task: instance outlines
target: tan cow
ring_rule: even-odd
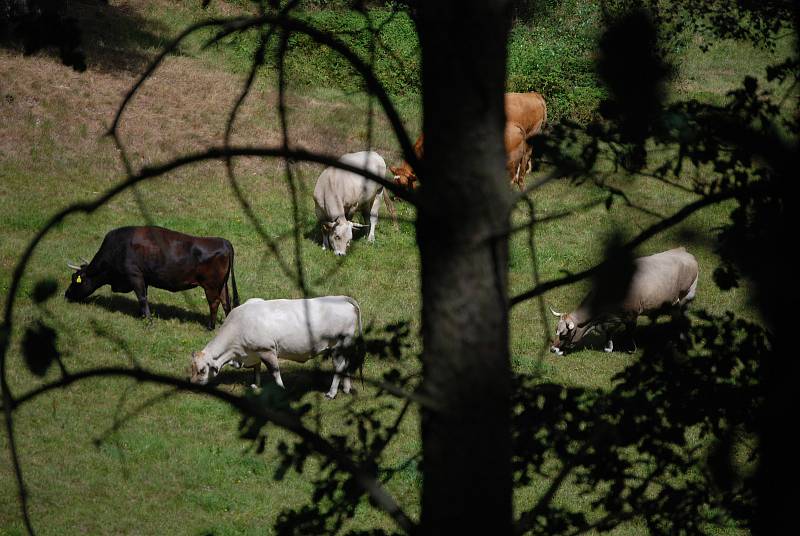
[[[532,169],[532,151],[528,141],[534,136],[540,133],[547,119],[546,104],[541,94],[534,92],[527,93],[505,93],[505,102],[506,126],[504,133],[504,141],[507,157],[506,169],[512,184],[517,184],[521,191],[524,187],[524,177]],[[400,186],[409,189],[416,189],[419,185],[418,178],[409,164],[404,160],[399,167],[389,167],[390,172],[394,175],[394,182]],[[414,145],[414,150],[418,160],[423,157],[423,134],[420,134]]]
[[[570,313],[559,313],[551,308],[551,312],[559,318],[551,351],[563,356],[566,349],[577,346],[587,334],[594,330],[605,331],[607,337],[605,351],[610,353],[614,348],[611,336],[611,327],[622,325],[631,335],[639,315],[646,314],[657,314],[668,309],[674,314],[678,312],[695,296],[699,272],[698,264],[694,256],[687,252],[683,246],[672,250],[634,259],[634,272],[624,297],[621,301],[610,303],[599,303],[598,294],[594,289],[586,296],[579,307]]]

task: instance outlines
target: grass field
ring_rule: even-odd
[[[306,504],[316,468],[273,481],[277,465],[271,449],[290,434],[272,429],[266,453],[256,456],[238,436],[238,419],[232,410],[201,395],[170,395],[113,431],[114,420],[165,389],[130,381],[106,379],[79,384],[40,398],[16,412],[17,442],[28,488],[33,522],[40,534],[89,533],[269,534],[281,509]],[[16,395],[59,376],[55,366],[41,379],[27,371],[19,351],[24,328],[41,319],[59,331],[58,347],[70,372],[101,366],[140,366],[163,374],[186,377],[191,351],[201,349],[212,336],[204,327],[207,306],[201,289],[174,294],[152,288],[149,294],[154,322],[139,319],[134,295],[114,295],[107,286],[85,304],[70,304],[61,298],[70,276],[65,262],[93,256],[106,232],[118,226],[151,223],[197,235],[225,236],[235,245],[237,282],[242,299],[300,297],[295,280],[285,274],[239,206],[220,163],[187,167],[124,193],[91,215],[71,216],[46,237],[32,258],[17,304],[9,370],[9,385]],[[5,301],[15,264],[27,243],[55,212],[74,202],[91,200],[122,179],[124,173],[115,146],[104,134],[120,101],[149,57],[195,15],[188,9],[156,3],[137,8],[124,4],[129,25],[118,42],[91,58],[89,71],[79,75],[47,55],[24,57],[14,51],[0,50],[0,291]],[[242,79],[241,70],[228,65],[225,51],[213,50],[203,55],[192,46],[172,57],[132,103],[120,130],[136,168],[221,141],[226,117]],[[397,202],[402,222],[397,229],[387,219],[379,224],[374,245],[358,240],[342,262],[305,236],[299,241],[300,264],[312,295],[347,294],[360,301],[365,324],[377,328],[408,320],[413,336],[400,367],[409,372],[418,371],[420,298],[413,208]],[[291,138],[297,146],[337,155],[373,146],[393,166],[399,154],[385,119],[376,115],[373,129],[367,128],[367,98],[328,88],[303,88],[289,97]],[[602,204],[535,229],[542,279],[590,267],[602,257],[603,239],[615,230],[628,237],[657,220],[654,215],[616,203],[609,212]],[[515,372],[538,372],[547,380],[570,385],[609,387],[612,375],[636,359],[636,355],[585,350],[561,357],[542,352],[553,326],[531,301],[514,308],[511,318],[511,356]],[[699,290],[693,307],[756,318],[745,287],[721,293],[710,278],[716,263],[713,229],[726,221],[728,207],[718,206],[701,212],[640,248],[643,255],[685,244],[701,263]],[[717,102],[747,74],[761,75],[770,56],[741,45],[722,42],[705,55],[691,48],[683,52],[674,95]],[[282,162],[241,159],[235,163],[238,179],[259,221],[279,247],[282,260],[297,269],[291,205]],[[324,400],[331,364],[318,361],[281,365],[290,398],[314,404],[321,432],[355,434],[341,419],[348,407],[365,408],[375,402],[369,386],[357,396]],[[417,414],[411,411],[383,458],[390,467],[412,460],[387,486],[408,513],[417,518],[421,475],[414,462],[420,448]],[[245,105],[233,139],[240,144],[271,144],[279,140],[274,93],[267,75]],[[655,214],[670,215],[693,197],[659,182],[618,178],[634,202]],[[598,188],[554,182],[537,191],[533,199],[540,217],[606,197]],[[0,435],[0,534],[23,533],[5,430]],[[514,295],[534,285],[526,235],[522,232],[511,240],[510,293]],[[322,167],[303,163],[291,165],[300,188],[302,232],[309,232],[315,223],[310,192]],[[561,310],[577,306],[586,286],[559,289],[545,296],[546,302]],[[362,504],[351,527],[392,527],[389,519]],[[35,282],[47,278],[58,280],[59,294],[41,306],[31,299]],[[418,131],[420,111],[414,96],[397,100],[412,135]],[[223,374],[219,389],[242,394],[250,377],[236,371]],[[545,487],[543,483],[517,492],[518,508],[530,505]],[[364,374],[377,378],[393,364],[367,359]],[[574,505],[587,501],[566,486],[557,500]],[[617,534],[641,534],[644,528],[635,521],[618,529]],[[528,216],[521,205],[513,219],[519,224]],[[388,422],[401,404],[382,412]]]

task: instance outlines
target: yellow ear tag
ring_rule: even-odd
[[[76,283],[81,283],[82,281],[81,277],[79,276],[77,276],[76,281]]]

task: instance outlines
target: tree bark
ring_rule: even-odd
[[[491,527],[492,534],[511,533],[512,501],[507,275],[509,215],[511,196],[505,171],[505,151],[503,141],[506,46],[510,22],[510,6],[508,0],[440,0],[421,3],[416,17],[421,43],[425,145],[424,162],[418,172],[421,182],[417,235],[421,256],[424,393],[436,401],[437,409],[422,408],[422,430],[424,475],[420,532],[427,534],[481,533],[482,527]]]

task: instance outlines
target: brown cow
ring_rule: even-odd
[[[507,158],[507,170],[512,184],[517,184],[521,191],[524,187],[525,175],[532,169],[532,150],[528,141],[534,136],[540,133],[547,119],[547,113],[546,104],[541,94],[534,92],[527,93],[506,93],[505,98],[506,126],[504,136]]]
[[[517,184],[521,191],[524,187],[524,177],[532,168],[532,151],[528,141],[534,136],[540,133],[547,118],[546,104],[541,94],[534,92],[527,93],[505,93],[505,102],[506,126],[504,133],[504,141],[507,157],[506,169],[512,184]],[[419,185],[418,178],[409,164],[405,161],[398,167],[390,167],[395,183],[407,189],[416,189]],[[423,141],[424,135],[420,134],[414,145],[414,150],[418,159],[423,157]]]
[[[404,188],[411,190],[418,188],[419,184],[416,174],[408,163],[404,160],[399,167],[389,167],[390,172],[394,175],[394,182]],[[421,159],[423,155],[423,141],[424,135],[422,132],[414,144],[414,151],[417,158]]]

